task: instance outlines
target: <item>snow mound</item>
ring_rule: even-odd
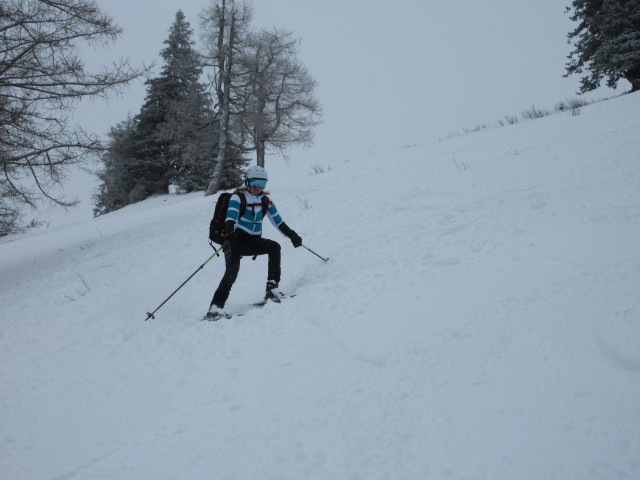
[[[96,219],[60,229],[3,239],[0,243],[0,470],[6,479],[278,479],[586,479],[640,478],[640,162],[640,93],[584,107],[578,117],[566,113],[375,156],[352,158],[316,175],[274,164],[272,196],[287,223],[302,236],[306,245],[332,260],[325,264],[303,249],[295,249],[268,224],[265,235],[283,242],[283,290],[297,295],[284,303],[246,311],[244,316],[217,322],[200,322],[223,270],[223,262],[215,257],[148,322],[143,319],[212,254],[206,239],[215,196],[158,197]],[[266,278],[266,259],[245,259],[228,303],[238,309],[261,298]]]

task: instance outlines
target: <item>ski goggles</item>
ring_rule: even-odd
[[[266,187],[267,181],[266,179],[249,179],[248,182],[248,186],[251,188],[258,188],[263,189]]]

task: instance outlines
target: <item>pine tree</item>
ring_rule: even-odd
[[[165,62],[160,75],[148,81],[147,97],[140,113],[136,117],[141,159],[148,159],[148,167],[166,182],[155,184],[159,191],[146,192],[150,194],[167,193],[169,183],[175,183],[187,191],[202,189],[206,186],[211,154],[215,140],[215,125],[210,96],[206,92],[204,85],[199,81],[202,71],[201,60],[194,48],[191,39],[192,31],[182,12],[178,11],[161,55]]]
[[[631,91],[640,90],[640,0],[574,0],[571,7],[567,7],[567,11],[574,10],[570,20],[579,22],[578,26],[568,34],[569,41],[574,40],[574,49],[569,56],[570,61],[566,66],[566,77],[572,74],[590,72],[582,78],[580,91],[584,93],[598,88],[602,79],[607,78],[607,86],[615,88],[618,80],[623,78],[631,83]]]
[[[158,80],[159,88],[166,93],[164,120],[159,126],[155,136],[164,147],[163,151],[166,156],[169,168],[169,179],[184,192],[203,190],[208,186],[215,164],[212,160],[219,147],[220,137],[219,130],[220,122],[212,107],[212,99],[200,78],[202,74],[202,57],[193,47],[195,43],[191,41],[192,31],[183,14],[179,10],[164,49],[161,54],[166,63],[161,76]],[[239,150],[231,146],[225,154],[225,160],[221,166],[220,188],[230,188],[240,184],[244,167],[248,161],[243,157]]]
[[[160,75],[147,81],[147,93],[141,110],[133,119],[114,128],[110,134],[111,150],[102,158],[106,169],[99,175],[102,182],[96,201],[95,215],[99,215],[154,195],[167,193],[171,184],[177,186],[181,192],[204,190],[208,184],[214,166],[213,161],[218,143],[218,121],[212,106],[212,101],[200,79],[202,72],[202,61],[191,40],[192,31],[182,12],[178,11],[161,54],[164,62]],[[241,167],[247,162],[238,153],[233,151],[228,154],[222,182],[225,186],[237,186],[242,178]]]
[[[134,191],[136,184],[127,167],[135,164],[136,149],[134,139],[135,125],[131,117],[111,129],[109,135],[109,140],[110,149],[102,156],[103,170],[97,174],[101,182],[98,193],[95,197],[94,216],[98,216],[121,208],[131,203],[130,194]]]

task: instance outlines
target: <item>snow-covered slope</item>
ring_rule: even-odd
[[[283,288],[297,297],[221,322],[200,322],[222,273],[224,263],[216,257],[147,323],[143,319],[212,254],[205,238],[215,198],[198,195],[156,198],[86,223],[0,240],[0,478],[9,480],[310,479],[640,479],[640,94],[633,94],[592,105],[574,117],[568,113],[348,161],[327,161],[327,172],[312,175],[311,167],[270,165],[272,196],[288,224],[303,237],[305,245],[332,259],[326,265],[304,249],[295,249],[269,225],[265,235],[283,242]],[[245,259],[228,304],[237,310],[262,297],[267,259]]]

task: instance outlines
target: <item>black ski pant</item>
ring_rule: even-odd
[[[268,271],[267,280],[279,283],[281,274],[281,248],[279,243],[269,239],[264,239],[259,236],[249,234],[241,230],[236,230],[235,237],[230,246],[224,247],[225,265],[226,267],[225,272],[213,297],[211,304],[223,308],[230,293],[232,287],[239,273],[241,257],[245,256],[268,255]]]

